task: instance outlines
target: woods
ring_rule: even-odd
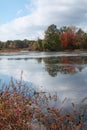
[[[58,29],[56,25],[52,24],[49,26],[48,27],[44,33],[44,38],[42,39],[38,38],[37,40],[26,40],[28,39],[20,40],[13,40],[15,41],[9,40],[5,42],[0,41],[0,50],[8,49],[8,50],[12,49],[16,50],[14,49],[26,49],[32,51],[62,51],[66,50],[83,49],[87,49],[87,33],[82,30],[81,28],[77,28],[73,26],[64,26],[59,29]]]

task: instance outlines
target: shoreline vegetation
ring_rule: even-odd
[[[56,104],[59,102],[59,99],[57,95],[56,94],[52,95],[48,94],[44,92],[38,92],[32,88],[31,88],[25,84],[22,83],[22,80],[18,81],[15,85],[14,82],[11,78],[11,82],[10,82],[8,87],[4,83],[0,92],[0,130],[87,130],[87,105],[84,105],[84,103],[87,99],[87,97],[85,98],[80,102],[81,106],[73,103],[71,103],[71,108],[66,109],[65,110],[63,106],[67,99],[67,98],[64,99],[59,106],[55,108],[55,107],[56,106],[52,104]]]
[[[49,26],[48,27],[44,33],[44,38],[42,39],[38,38],[37,40],[26,40],[28,39],[20,40],[9,40],[5,42],[0,41],[0,52],[11,52],[28,51],[64,51],[68,50],[69,51],[78,50],[76,51],[81,50],[87,50],[87,33],[80,28],[79,28],[72,26],[64,26],[58,29],[56,25],[53,24]]]

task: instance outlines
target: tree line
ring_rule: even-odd
[[[26,40],[28,39],[22,40],[15,40],[13,41],[9,40],[5,42],[1,42],[0,40],[0,49],[23,49],[25,48],[29,50],[47,51],[59,51],[66,50],[83,49],[87,49],[87,33],[80,28],[77,28],[73,26],[64,26],[59,29],[58,29],[56,25],[52,24],[49,26],[48,27],[44,33],[44,38],[42,39],[38,38],[38,40],[34,41],[36,40]]]
[[[28,48],[30,44],[32,44],[36,41],[33,41],[25,39],[26,40],[13,40],[15,41],[9,40],[5,42],[0,41],[0,50],[9,49],[21,49]]]

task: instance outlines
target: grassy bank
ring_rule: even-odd
[[[9,82],[9,87],[4,84],[2,86],[0,93],[0,130],[87,130],[87,110],[87,106],[84,106],[84,101],[87,100],[87,98],[85,98],[80,102],[83,104],[78,110],[76,106],[73,102],[72,105],[72,110],[70,113],[63,109],[62,105],[66,100],[65,98],[61,103],[61,108],[60,106],[56,108],[51,104],[51,102],[58,103],[59,98],[58,100],[57,94],[52,96],[43,92],[36,92],[34,89],[27,86],[20,81],[15,84],[14,83],[12,79],[10,83]]]

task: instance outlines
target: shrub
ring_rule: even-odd
[[[58,98],[56,94],[52,95],[49,94],[44,92],[37,92],[32,88],[31,88],[25,84],[24,85],[21,81],[19,82],[14,83],[12,79],[8,86],[4,85],[2,85],[2,88],[0,94],[0,130],[83,130],[81,129],[86,130],[87,128],[86,126],[85,126],[87,122],[87,106],[83,106],[79,107],[79,110],[77,111],[74,103],[72,103],[72,112],[70,113],[63,111],[63,108],[61,107],[56,107],[56,108],[52,105],[58,103]],[[63,100],[61,104],[63,104],[66,100],[66,99]],[[84,102],[87,98],[85,98],[81,101]]]

